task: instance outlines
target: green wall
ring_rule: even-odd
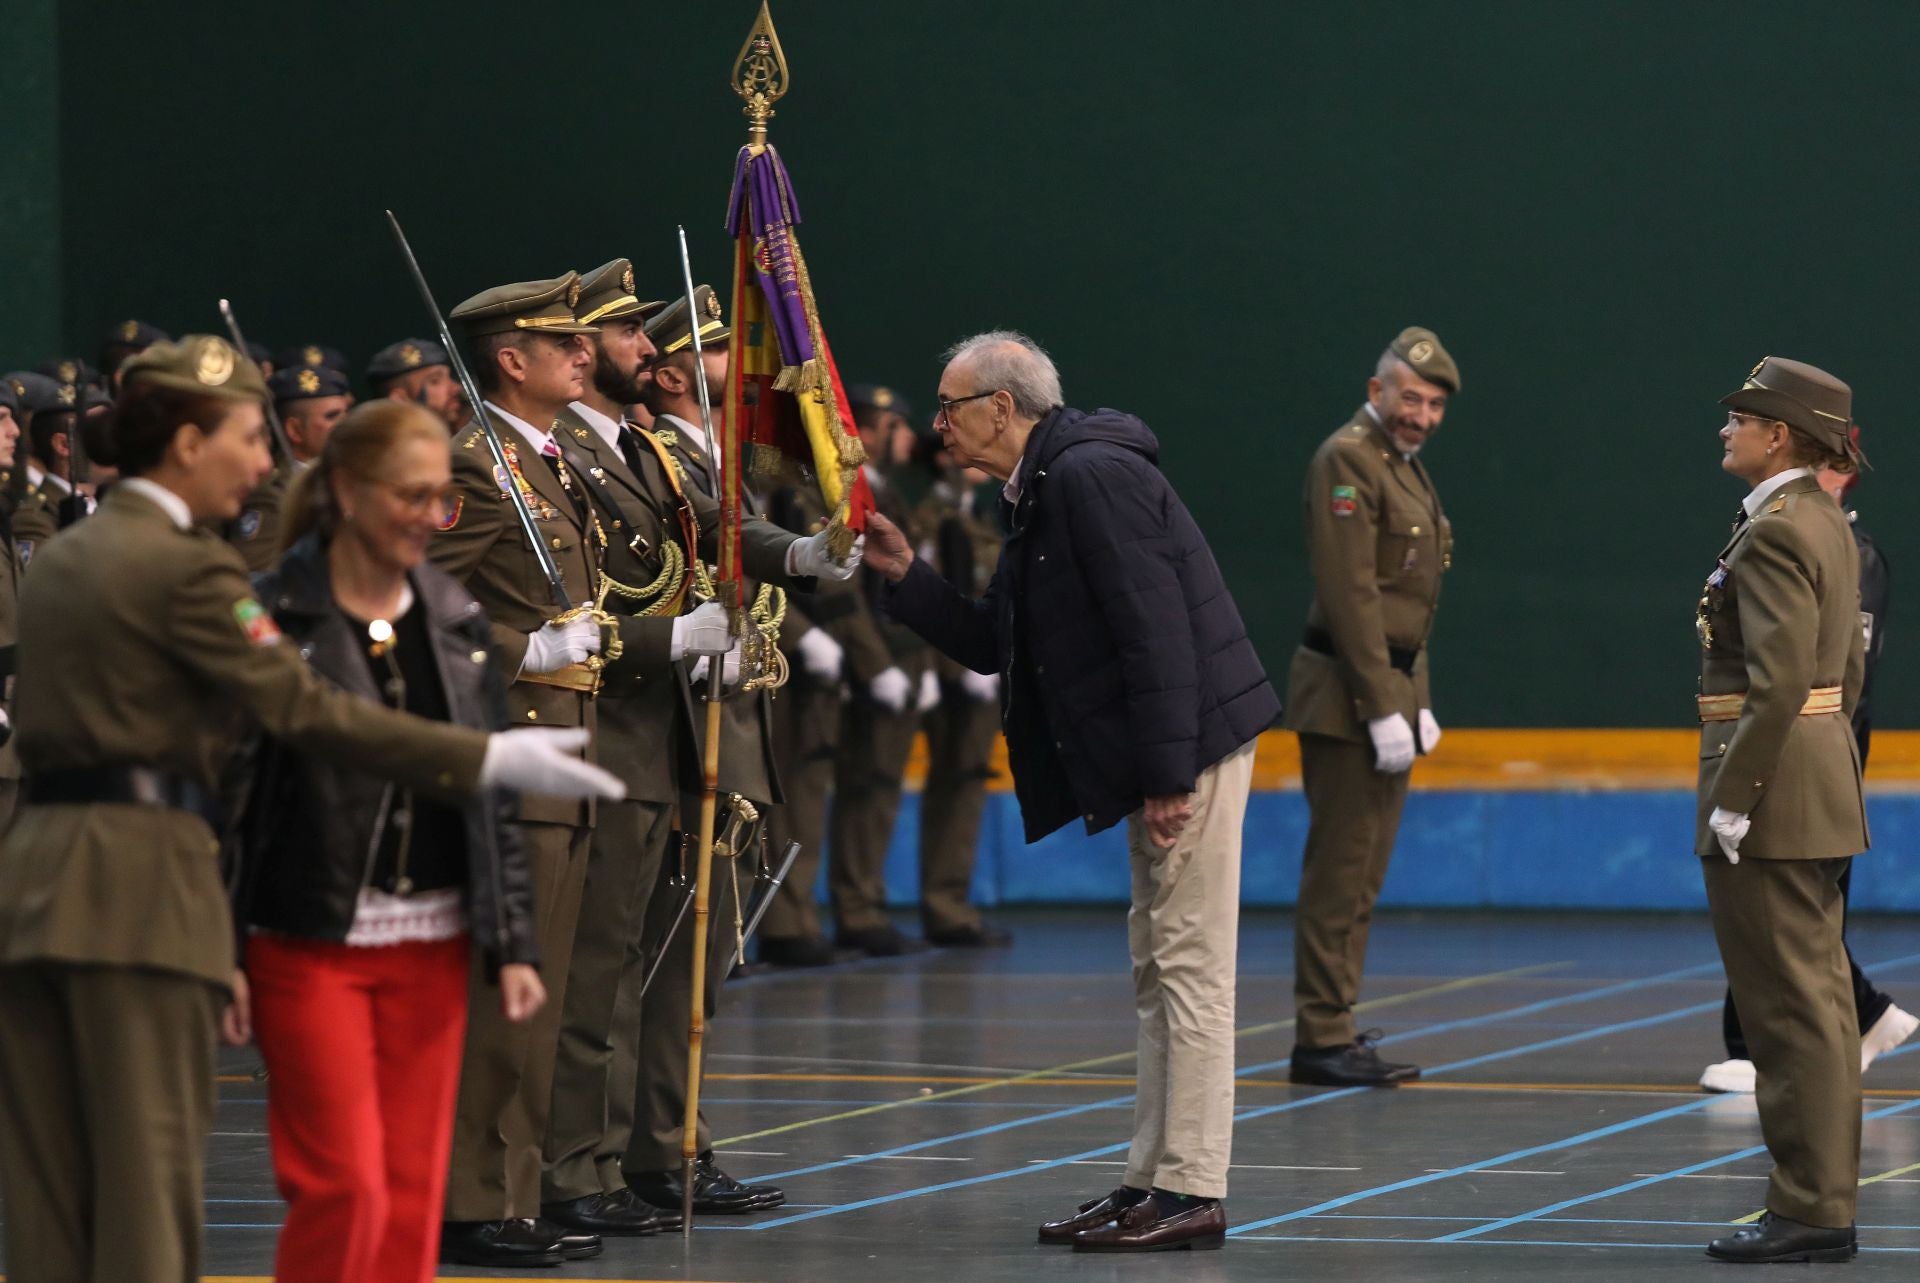
[[[0,0],[0,51],[4,51],[4,70],[0,70],[0,199],[0,349],[0,372],[34,363],[61,341],[60,227],[61,155],[59,135],[59,66],[55,0]]]
[[[1900,411],[1914,350],[1913,49],[1920,44],[1920,6],[1888,3],[1356,3],[779,0],[775,13],[795,77],[773,127],[808,215],[802,237],[846,377],[895,383],[925,406],[942,345],[977,327],[1021,326],[1054,350],[1072,402],[1132,408],[1162,435],[1165,463],[1209,534],[1278,681],[1306,603],[1297,480],[1312,449],[1356,405],[1377,351],[1405,323],[1434,326],[1461,361],[1465,386],[1428,458],[1459,535],[1434,646],[1438,715],[1454,725],[1685,725],[1698,667],[1691,608],[1742,488],[1717,470],[1717,400],[1768,352],[1814,361],[1853,381],[1875,463],[1860,506],[1903,578],[1920,515],[1894,497],[1920,460]],[[724,272],[720,219],[742,122],[724,77],[755,12],[753,0],[554,6],[484,3],[138,6],[80,0],[61,5],[61,241],[11,249],[61,263],[62,289],[31,301],[84,349],[127,313],[179,330],[212,327],[222,293],[266,342],[332,341],[356,357],[425,325],[382,226],[382,207],[399,210],[445,304],[490,285],[630,255],[657,293],[673,289],[672,227],[686,222],[705,275]],[[1897,607],[1880,722],[1914,725],[1920,682]]]

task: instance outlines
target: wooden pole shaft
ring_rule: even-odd
[[[683,1237],[691,1237],[693,1219],[694,1165],[697,1155],[707,962],[709,947],[709,907],[716,822],[722,710],[724,656],[708,656],[708,688],[693,913],[691,992],[688,1049],[688,1071],[682,1145],[683,1177]]]

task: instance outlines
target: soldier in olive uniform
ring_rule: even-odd
[[[128,319],[115,326],[101,342],[99,368],[106,390],[112,393],[120,386],[120,369],[127,360],[155,344],[169,341],[169,335],[158,327],[136,319]]]
[[[436,795],[461,797],[483,786],[618,795],[617,783],[549,745],[414,718],[344,693],[311,673],[254,596],[235,552],[199,526],[233,517],[240,498],[267,470],[259,372],[220,338],[191,336],[154,346],[127,363],[114,427],[116,455],[126,475],[99,513],[45,549],[46,572],[25,580],[20,606],[19,750],[29,777],[23,806],[0,854],[0,1108],[0,1185],[7,1206],[7,1276],[16,1283],[174,1283],[199,1277],[205,1140],[214,1110],[214,1041],[224,1005],[229,1039],[246,1037],[245,979],[236,973],[229,904],[218,866],[216,779],[246,717],[301,751]]]
[[[75,492],[66,475],[71,461],[71,435],[79,403],[78,389],[40,373],[20,371],[7,375],[24,411],[20,443],[16,446],[18,501],[13,522],[16,553],[23,568],[30,564],[37,549],[61,529],[61,508]]]
[[[282,502],[295,477],[319,456],[334,426],[345,416],[353,400],[346,376],[328,366],[302,366],[280,370],[267,381],[292,457],[278,459],[268,476],[247,498],[238,517],[227,528],[226,537],[235,546],[250,571],[263,571],[278,560]]]
[[[17,803],[21,771],[18,755],[12,741],[11,711],[18,601],[21,568],[12,533],[13,504],[4,484],[0,484],[0,835],[10,825]],[[11,383],[0,379],[0,475],[10,475],[14,469],[20,429],[16,415],[20,401]]]
[[[432,339],[404,339],[380,350],[371,360],[366,372],[367,381],[375,397],[410,400],[428,409],[451,427],[463,419],[464,409],[460,386],[452,374],[449,356],[439,343]]]
[[[344,378],[351,377],[351,368],[343,352],[335,347],[317,344],[302,344],[282,350],[275,362],[275,373],[303,368],[314,369],[331,369]]]
[[[1852,1257],[1861,1132],[1860,1041],[1843,933],[1842,879],[1851,857],[1869,847],[1858,751],[1850,720],[1861,694],[1864,670],[1858,555],[1844,514],[1813,476],[1823,467],[1852,470],[1860,460],[1850,436],[1851,389],[1829,373],[1801,362],[1768,357],[1727,397],[1721,468],[1751,486],[1700,600],[1696,624],[1703,653],[1699,701],[1701,736],[1696,853],[1702,857],[1710,913],[1757,1076],[1756,1096],[1763,1136],[1774,1161],[1762,1220],[1709,1244],[1709,1255],[1736,1262],[1843,1261]]]
[[[854,672],[852,696],[846,705],[835,774],[835,794],[830,820],[828,887],[836,925],[836,943],[876,956],[892,956],[923,947],[918,940],[904,936],[887,917],[884,867],[897,819],[907,762],[923,715],[939,703],[940,689],[934,650],[917,633],[893,621],[879,606],[885,582],[869,569],[861,575],[871,617],[886,648],[887,663],[875,673]],[[881,386],[855,385],[847,394],[869,459],[864,469],[877,509],[919,542],[908,503],[888,474],[912,449],[908,406],[893,390]]]
[[[981,947],[1009,944],[1010,933],[986,926],[969,897],[994,749],[1001,731],[999,674],[979,674],[940,654],[935,659],[943,697],[924,719],[929,754],[920,815],[921,908],[923,927],[930,942],[944,946]],[[936,435],[922,443],[939,476],[914,514],[914,524],[924,537],[921,554],[968,598],[983,598],[992,579],[1004,540],[996,510],[982,500],[980,488],[988,479],[984,471],[954,467]]]
[[[1410,326],[1382,353],[1362,407],[1318,448],[1307,471],[1304,500],[1314,593],[1302,642],[1293,656],[1283,724],[1299,736],[1303,784],[1310,812],[1295,919],[1296,1038],[1290,1066],[1291,1081],[1310,1084],[1383,1086],[1419,1076],[1415,1066],[1383,1062],[1353,1023],[1373,908],[1386,876],[1415,756],[1433,750],[1441,733],[1431,709],[1426,645],[1452,549],[1452,531],[1420,455],[1460,386],[1459,369],[1431,331]]]

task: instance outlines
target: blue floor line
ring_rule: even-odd
[[[1477,1239],[1463,1241],[1466,1246],[1548,1246],[1562,1248],[1639,1249],[1685,1250],[1703,1254],[1703,1246],[1696,1243],[1652,1243],[1621,1241],[1596,1241]],[[1247,1235],[1237,1241],[1246,1242],[1278,1242],[1298,1244],[1325,1243],[1358,1243],[1430,1247],[1441,1241],[1381,1237]],[[1863,1254],[1885,1253],[1894,1254],[1920,1254],[1920,1247],[1886,1247],[1862,1245],[1859,1250]]]
[[[1496,1231],[1578,1206],[1633,1191],[1765,1153],[1767,1148],[1763,1145],[1747,1148],[1655,1175],[1644,1177],[1600,1191],[1550,1204],[1532,1211],[1492,1221],[1477,1227],[1458,1231],[1432,1241],[1457,1241]],[[1863,1119],[1870,1121],[1906,1112],[1920,1107],[1920,1099],[1869,1111]]]
[[[1502,1155],[1353,1192],[1291,1212],[1248,1222],[1230,1228],[1228,1233],[1235,1236],[1274,1225],[1309,1217],[1374,1197],[1435,1183],[1484,1168],[1522,1160],[1539,1154],[1563,1150],[1649,1125],[1702,1109],[1713,1102],[1713,1097],[1703,1097],[1683,1104],[1626,1119],[1568,1137],[1511,1151]]]

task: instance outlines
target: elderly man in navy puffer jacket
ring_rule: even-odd
[[[1015,787],[1030,843],[1080,817],[1090,833],[1127,820],[1132,874],[1129,938],[1140,1028],[1135,1134],[1122,1186],[1039,1230],[1040,1240],[1090,1252],[1221,1246],[1232,1127],[1234,988],[1241,835],[1257,737],[1281,710],[1201,531],[1157,465],[1158,442],[1138,418],[1107,408],[1087,413],[1064,407],[1058,375],[1046,353],[1024,335],[998,330],[956,344],[940,381],[936,428],[956,459],[1002,479],[1008,538],[986,597],[969,600],[921,561],[898,529],[878,516],[869,523],[865,562],[888,577],[887,610],[949,655],[978,672],[1002,674],[1002,709]]]

